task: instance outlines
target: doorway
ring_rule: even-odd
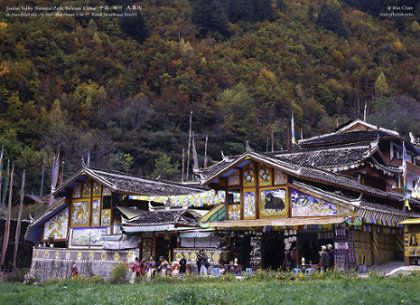
[[[272,232],[268,232],[263,234],[262,246],[262,250],[263,268],[267,269],[276,270],[282,267],[284,262],[285,257],[284,253],[285,249],[284,242],[284,237],[283,232],[274,231]]]

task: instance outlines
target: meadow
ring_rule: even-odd
[[[0,304],[90,304],[210,304],[345,304],[420,304],[420,278],[418,274],[413,276],[386,277],[374,276],[369,278],[345,277],[278,279],[253,279],[249,280],[221,279],[211,279],[207,280],[191,279],[180,281],[160,279],[150,282],[142,282],[134,284],[123,284],[95,283],[84,280],[68,280],[56,281],[34,285],[25,285],[20,283],[8,282],[0,283]]]

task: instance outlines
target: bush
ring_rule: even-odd
[[[116,284],[127,283],[128,281],[126,277],[127,277],[128,270],[126,265],[125,264],[121,262],[122,263],[117,263],[114,267],[111,273],[111,283]]]

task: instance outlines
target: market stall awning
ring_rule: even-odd
[[[288,226],[311,225],[317,225],[332,224],[341,223],[345,221],[344,217],[307,217],[303,218],[296,218],[274,219],[268,219],[246,220],[237,220],[229,221],[211,222],[207,223],[208,227],[238,228],[260,227],[269,226]]]
[[[162,231],[167,231],[175,228],[175,225],[173,224],[169,224],[165,225],[160,225],[140,226],[122,226],[123,231],[127,232],[128,233],[147,232],[152,232],[157,231],[155,232]]]
[[[400,224],[406,225],[411,224],[420,224],[420,218],[416,218],[418,219],[407,219],[401,222]]]

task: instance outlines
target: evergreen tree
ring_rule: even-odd
[[[347,38],[349,36],[347,30],[344,28],[340,14],[336,9],[330,7],[325,3],[323,3],[320,10],[317,21],[317,24],[322,26],[327,29],[332,31],[343,37]]]
[[[195,0],[193,6],[193,13],[192,18],[194,23],[198,26],[199,32],[202,36],[206,36],[210,32],[218,32],[224,36],[229,36],[228,24],[228,20],[224,9],[220,1],[221,0]]]

